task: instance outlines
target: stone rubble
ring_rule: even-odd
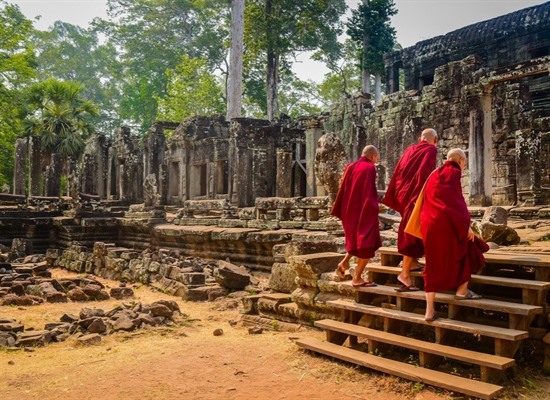
[[[82,308],[78,316],[66,314],[61,317],[59,322],[46,323],[43,330],[26,330],[22,324],[12,319],[0,319],[0,348],[19,348],[43,346],[51,342],[61,342],[73,338],[77,339],[79,344],[87,345],[99,343],[102,339],[102,335],[112,334],[119,331],[132,331],[149,326],[173,325],[177,316],[183,315],[177,303],[171,300],[160,300],[150,304],[143,304],[139,302],[132,302],[124,303],[108,311],[100,309]]]

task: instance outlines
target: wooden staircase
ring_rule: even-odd
[[[515,364],[514,357],[524,340],[529,337],[530,326],[546,327],[547,315],[546,305],[550,282],[538,280],[547,277],[550,270],[550,258],[545,255],[486,253],[486,263],[497,268],[487,268],[483,271],[497,271],[501,268],[529,267],[533,280],[487,275],[473,275],[471,282],[485,298],[477,300],[462,300],[449,293],[437,293],[436,298],[436,307],[438,318],[434,321],[424,321],[425,295],[424,291],[406,292],[397,292],[400,256],[395,248],[380,248],[381,264],[369,264],[366,269],[370,279],[378,283],[377,287],[363,287],[356,289],[355,301],[344,299],[327,301],[326,305],[340,311],[339,321],[327,319],[314,322],[316,326],[326,331],[326,342],[309,338],[298,340],[297,344],[302,348],[390,374],[484,399],[493,399],[503,388],[497,384]],[[448,365],[459,365],[478,366],[477,379],[458,376],[437,370],[444,361]],[[400,349],[401,354],[408,353],[417,359],[417,365],[386,357],[395,349]],[[421,272],[413,272],[413,284],[422,288],[423,281]],[[350,285],[350,281],[329,283],[333,285]]]

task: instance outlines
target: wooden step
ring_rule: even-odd
[[[493,250],[489,250],[484,256],[487,263],[496,264],[518,265],[535,267],[550,268],[550,256],[546,254],[537,255],[528,253],[500,252]],[[397,257],[403,257],[398,251],[396,247],[382,247],[377,250],[382,255]],[[390,264],[383,264],[384,265],[392,265]]]
[[[440,293],[436,293],[435,302],[464,307],[481,309],[510,314],[510,315],[531,316],[543,313],[543,308],[540,306],[494,300],[490,299],[466,300],[456,299],[454,294]],[[359,293],[369,293],[381,295],[425,301],[425,291],[401,292],[397,292],[394,286],[378,285],[373,287],[360,287],[355,289]],[[342,285],[347,285],[351,286],[351,281],[341,282]]]
[[[474,396],[483,399],[493,399],[503,388],[500,386],[488,383],[476,381],[416,366],[409,364],[387,359],[312,338],[304,338],[296,341],[297,345],[305,349],[376,370],[388,374],[457,392],[470,396]]]
[[[522,303],[541,306],[546,303],[546,293],[550,288],[550,282],[546,282],[535,280],[531,280],[482,275],[473,274],[471,277],[470,283],[491,286],[518,288],[522,290]],[[366,271],[370,271],[374,274],[399,275],[401,271],[400,267],[384,266],[379,264],[369,263],[366,267]],[[413,271],[410,275],[417,278],[422,278],[422,271]],[[371,275],[372,280],[375,275]]]
[[[419,314],[405,311],[395,310],[362,304],[345,300],[334,300],[326,302],[326,305],[332,307],[342,310],[344,318],[344,322],[369,326],[374,322],[373,316],[383,318],[384,326],[384,331],[391,331],[400,329],[400,322],[406,322],[431,326],[435,329],[435,339],[436,343],[443,343],[449,340],[448,332],[452,331],[467,333],[475,336],[493,338],[494,342],[494,354],[505,357],[513,357],[519,348],[523,339],[529,338],[529,332],[525,330],[511,329],[492,326],[450,319],[439,318],[434,321],[425,321],[424,316]]]
[[[484,336],[513,341],[518,341],[528,338],[529,335],[527,331],[497,327],[443,318],[439,318],[431,322],[424,321],[424,316],[416,313],[389,309],[361,304],[345,300],[332,300],[325,303],[329,306],[336,308],[372,315],[409,322],[437,327]]]
[[[341,344],[344,342],[336,343],[330,340],[330,332],[337,332],[356,337],[360,337],[368,339],[369,343],[369,351],[373,353],[378,342],[413,350],[419,352],[420,366],[425,366],[429,361],[428,355],[434,355],[440,357],[444,357],[480,366],[481,370],[481,381],[490,381],[494,375],[495,370],[501,371],[515,365],[515,360],[512,358],[503,357],[429,342],[391,333],[356,325],[329,319],[321,320],[315,322],[315,326],[323,329],[327,331],[327,340],[336,344]]]

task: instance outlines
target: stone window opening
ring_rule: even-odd
[[[432,74],[430,75],[426,75],[419,78],[419,89],[422,90],[424,86],[432,85],[434,81],[434,75]]]
[[[306,144],[294,143],[293,146],[292,175],[291,179],[292,195],[293,197],[300,196],[306,196],[307,190],[307,176],[306,161],[305,157],[306,153]]]
[[[205,199],[207,195],[207,163],[194,165],[193,164],[192,169],[190,182],[191,184],[191,199],[196,199],[200,197]]]
[[[530,58],[535,59],[533,58],[537,58],[544,57],[550,55],[550,46],[545,46],[541,47],[530,50]]]

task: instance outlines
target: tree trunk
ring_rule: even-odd
[[[231,37],[230,60],[228,77],[227,100],[227,120],[241,116],[242,90],[243,56],[244,15],[245,0],[231,0]]]
[[[363,30],[362,53],[362,61],[361,65],[362,81],[362,92],[368,94],[371,92],[370,87],[370,74],[366,66],[366,61],[369,39],[367,32]],[[369,4],[369,0],[362,0],[363,4],[368,7]],[[366,25],[369,21],[362,21]]]
[[[266,82],[267,104],[267,116],[270,121],[279,114],[278,93],[279,63],[279,55],[273,45],[270,32],[268,32],[267,59]],[[272,11],[272,0],[266,0],[266,19],[268,23],[268,26],[271,25]]]
[[[377,102],[380,100],[381,96],[381,74],[382,73],[379,72],[375,73],[375,102]]]
[[[279,114],[278,93],[278,82],[279,56],[272,51],[268,51],[267,58],[267,109],[268,119],[271,120],[275,118]]]

